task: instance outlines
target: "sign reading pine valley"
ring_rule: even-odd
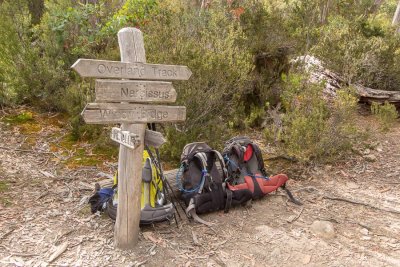
[[[173,65],[148,64],[146,63],[127,63],[115,61],[98,60],[88,59],[78,59],[73,65],[72,67],[80,76],[84,77],[107,78],[133,79],[150,80],[188,80],[192,73],[187,66]]]

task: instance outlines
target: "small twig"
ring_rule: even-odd
[[[57,247],[57,249],[50,257],[48,261],[48,263],[51,263],[59,257],[60,255],[66,251],[68,246],[68,242],[66,242]]]
[[[12,229],[5,233],[1,236],[0,235],[0,240],[4,239],[6,237],[16,230],[16,228],[12,228]]]
[[[381,208],[370,204],[357,201],[349,199],[339,197],[327,196],[326,195],[322,197],[325,199],[329,199],[332,200],[341,201],[353,204],[365,206],[370,208],[379,210],[387,212],[396,214],[400,214],[400,211],[389,209]]]
[[[11,254],[10,252],[11,256],[27,257],[30,257],[39,256],[39,254],[29,253],[12,252],[11,252]]]
[[[45,191],[45,192],[38,196],[35,200],[36,201],[37,201],[49,194],[49,191]]]
[[[25,152],[30,153],[47,154],[53,154],[54,156],[54,153],[52,152],[39,151],[23,149],[16,149],[0,146],[0,149],[2,149],[10,151]]]
[[[298,214],[299,215],[297,215],[292,219],[291,219],[286,220],[290,223],[292,223],[298,219],[301,215],[304,209],[304,206],[303,206]]]
[[[199,241],[195,232],[192,230],[192,235],[193,241],[195,245],[199,245]]]

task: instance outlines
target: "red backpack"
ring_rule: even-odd
[[[288,179],[287,175],[283,174],[268,176],[264,164],[261,151],[258,145],[254,143],[247,137],[238,136],[231,139],[225,143],[225,147],[222,154],[227,168],[228,178],[226,181],[226,187],[232,191],[248,189],[252,194],[252,199],[257,199],[262,197],[271,192],[275,191],[281,187],[286,191],[291,201],[296,204],[301,205],[299,201],[295,199],[291,193],[286,187],[286,183]]]

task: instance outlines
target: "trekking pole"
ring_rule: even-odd
[[[166,180],[164,175],[160,173],[160,168],[159,164],[156,159],[155,159],[153,154],[149,149],[146,145],[146,150],[150,151],[149,152],[149,154],[153,161],[156,166],[156,169],[157,173],[161,178],[161,180],[165,186],[166,192],[169,196],[170,200],[178,214],[178,215],[181,220],[181,217],[179,211],[176,206],[175,203],[174,198],[173,200],[172,195],[175,199],[176,197],[173,192],[173,190],[171,186],[168,181],[169,180]],[[181,205],[179,202],[178,203]]]
[[[161,178],[164,185],[165,183],[165,188],[170,198],[171,202],[175,209],[180,219],[182,219],[178,209],[175,203],[174,199],[177,199],[172,187],[167,179],[165,178],[161,164],[160,156],[158,148],[155,148],[157,156],[156,160],[151,150],[146,145],[146,149],[149,153],[149,154],[156,166],[156,171],[157,169],[158,174]],[[151,130],[156,131],[155,125],[154,123],[150,124],[149,122],[148,127]],[[181,208],[185,211],[184,207],[182,205],[179,201],[177,201]],[[176,224],[177,222],[176,218],[175,216]],[[185,212],[186,216],[189,216],[186,214]]]

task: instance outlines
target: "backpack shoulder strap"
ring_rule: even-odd
[[[213,150],[213,152],[216,156],[221,166],[222,171],[223,175],[223,182],[225,181],[228,176],[227,171],[224,160],[220,152],[216,150]]]
[[[264,176],[268,176],[267,172],[266,172],[264,163],[261,150],[260,150],[259,146],[251,142],[250,144],[252,147],[257,159],[259,169],[262,173]]]

